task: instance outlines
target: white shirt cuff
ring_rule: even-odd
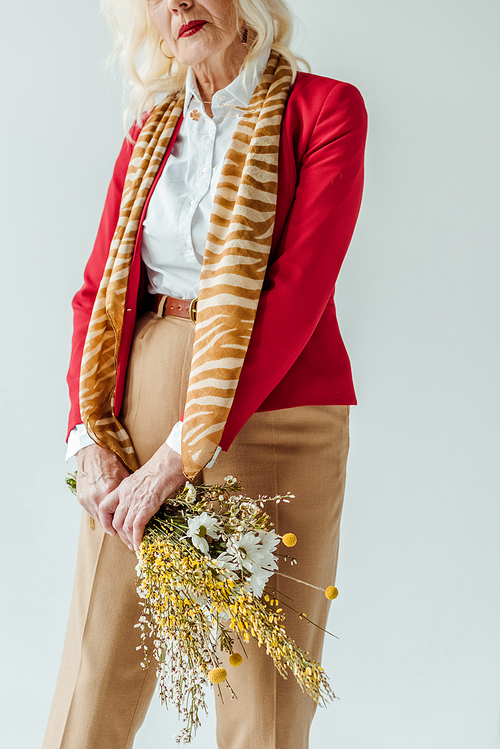
[[[66,462],[75,455],[82,448],[95,444],[94,440],[89,436],[83,423],[75,426],[70,433],[68,439],[66,455]],[[181,453],[182,421],[178,421],[171,430],[166,442],[172,449],[180,455]],[[221,447],[217,447],[213,457],[205,467],[209,468],[213,467],[218,456],[221,451]]]
[[[81,449],[95,444],[94,440],[89,436],[83,423],[82,423],[75,426],[70,433],[68,438],[66,456],[66,462],[76,454]]]
[[[183,422],[179,420],[172,429],[170,434],[167,439],[166,442],[171,448],[180,455],[181,453],[182,427]],[[221,451],[221,447],[217,447],[213,457],[210,461],[206,466],[207,469],[213,467],[218,456]]]
[[[171,431],[165,443],[172,449],[180,455],[181,453],[182,422],[183,421],[178,421],[174,426]]]

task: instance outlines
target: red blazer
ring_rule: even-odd
[[[282,121],[279,158],[277,210],[270,257],[252,335],[235,396],[221,442],[222,449],[227,450],[240,429],[255,412],[309,405],[356,404],[349,359],[340,334],[333,300],[336,280],[351,239],[360,207],[363,182],[363,161],[367,122],[365,107],[359,91],[352,85],[312,74],[298,73],[287,102]],[[68,381],[71,403],[68,432],[81,421],[78,392],[81,357],[93,305],[117,222],[123,185],[133,146],[125,139],[115,166],[95,244],[84,274],[84,284],[73,300],[74,326]],[[136,317],[141,311],[146,275],[140,255],[142,220],[131,267],[119,357],[114,412],[119,415],[130,348]],[[181,117],[153,187],[160,175],[182,121]],[[136,138],[139,129],[133,126],[131,133]]]

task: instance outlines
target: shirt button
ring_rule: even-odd
[[[193,206],[197,203],[196,202],[195,200],[191,200],[190,205]]]
[[[202,169],[202,173],[206,174],[208,171],[207,167],[203,167]]]
[[[226,99],[225,95],[219,95],[219,101],[223,102]]]

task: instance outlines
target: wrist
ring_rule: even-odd
[[[188,480],[183,471],[182,459],[180,455],[165,442],[154,455],[156,465],[155,467],[161,474],[164,480],[171,483],[174,483],[177,487],[182,485]]]

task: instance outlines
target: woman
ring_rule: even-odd
[[[349,362],[337,325],[333,297],[336,279],[354,228],[361,198],[366,117],[359,91],[347,84],[297,71],[296,61],[287,46],[291,33],[290,13],[282,0],[104,0],[104,8],[120,35],[127,70],[135,82],[131,105],[139,114],[118,156],[94,250],[86,268],[84,285],[75,297],[73,350],[68,379],[72,403],[69,450],[78,453],[78,500],[84,508],[73,600],[64,653],[43,749],[130,748],[155,689],[155,669],[141,669],[137,623],[140,611],[135,590],[135,555],[148,519],[187,479],[216,483],[229,473],[238,477],[250,495],[292,492],[296,499],[273,510],[277,533],[293,530],[298,534],[296,576],[320,585],[331,584],[335,576],[348,444],[348,410],[355,401]],[[251,643],[244,664],[229,675],[238,700],[217,701],[217,743],[221,749],[305,749],[316,704],[290,679],[282,680],[265,653]],[[285,578],[272,578],[271,584],[322,627],[327,623],[328,601]],[[286,630],[319,661],[323,642],[322,632],[289,615]],[[140,75],[133,62],[141,46],[147,57]],[[151,103],[158,92],[164,97],[154,109]]]

